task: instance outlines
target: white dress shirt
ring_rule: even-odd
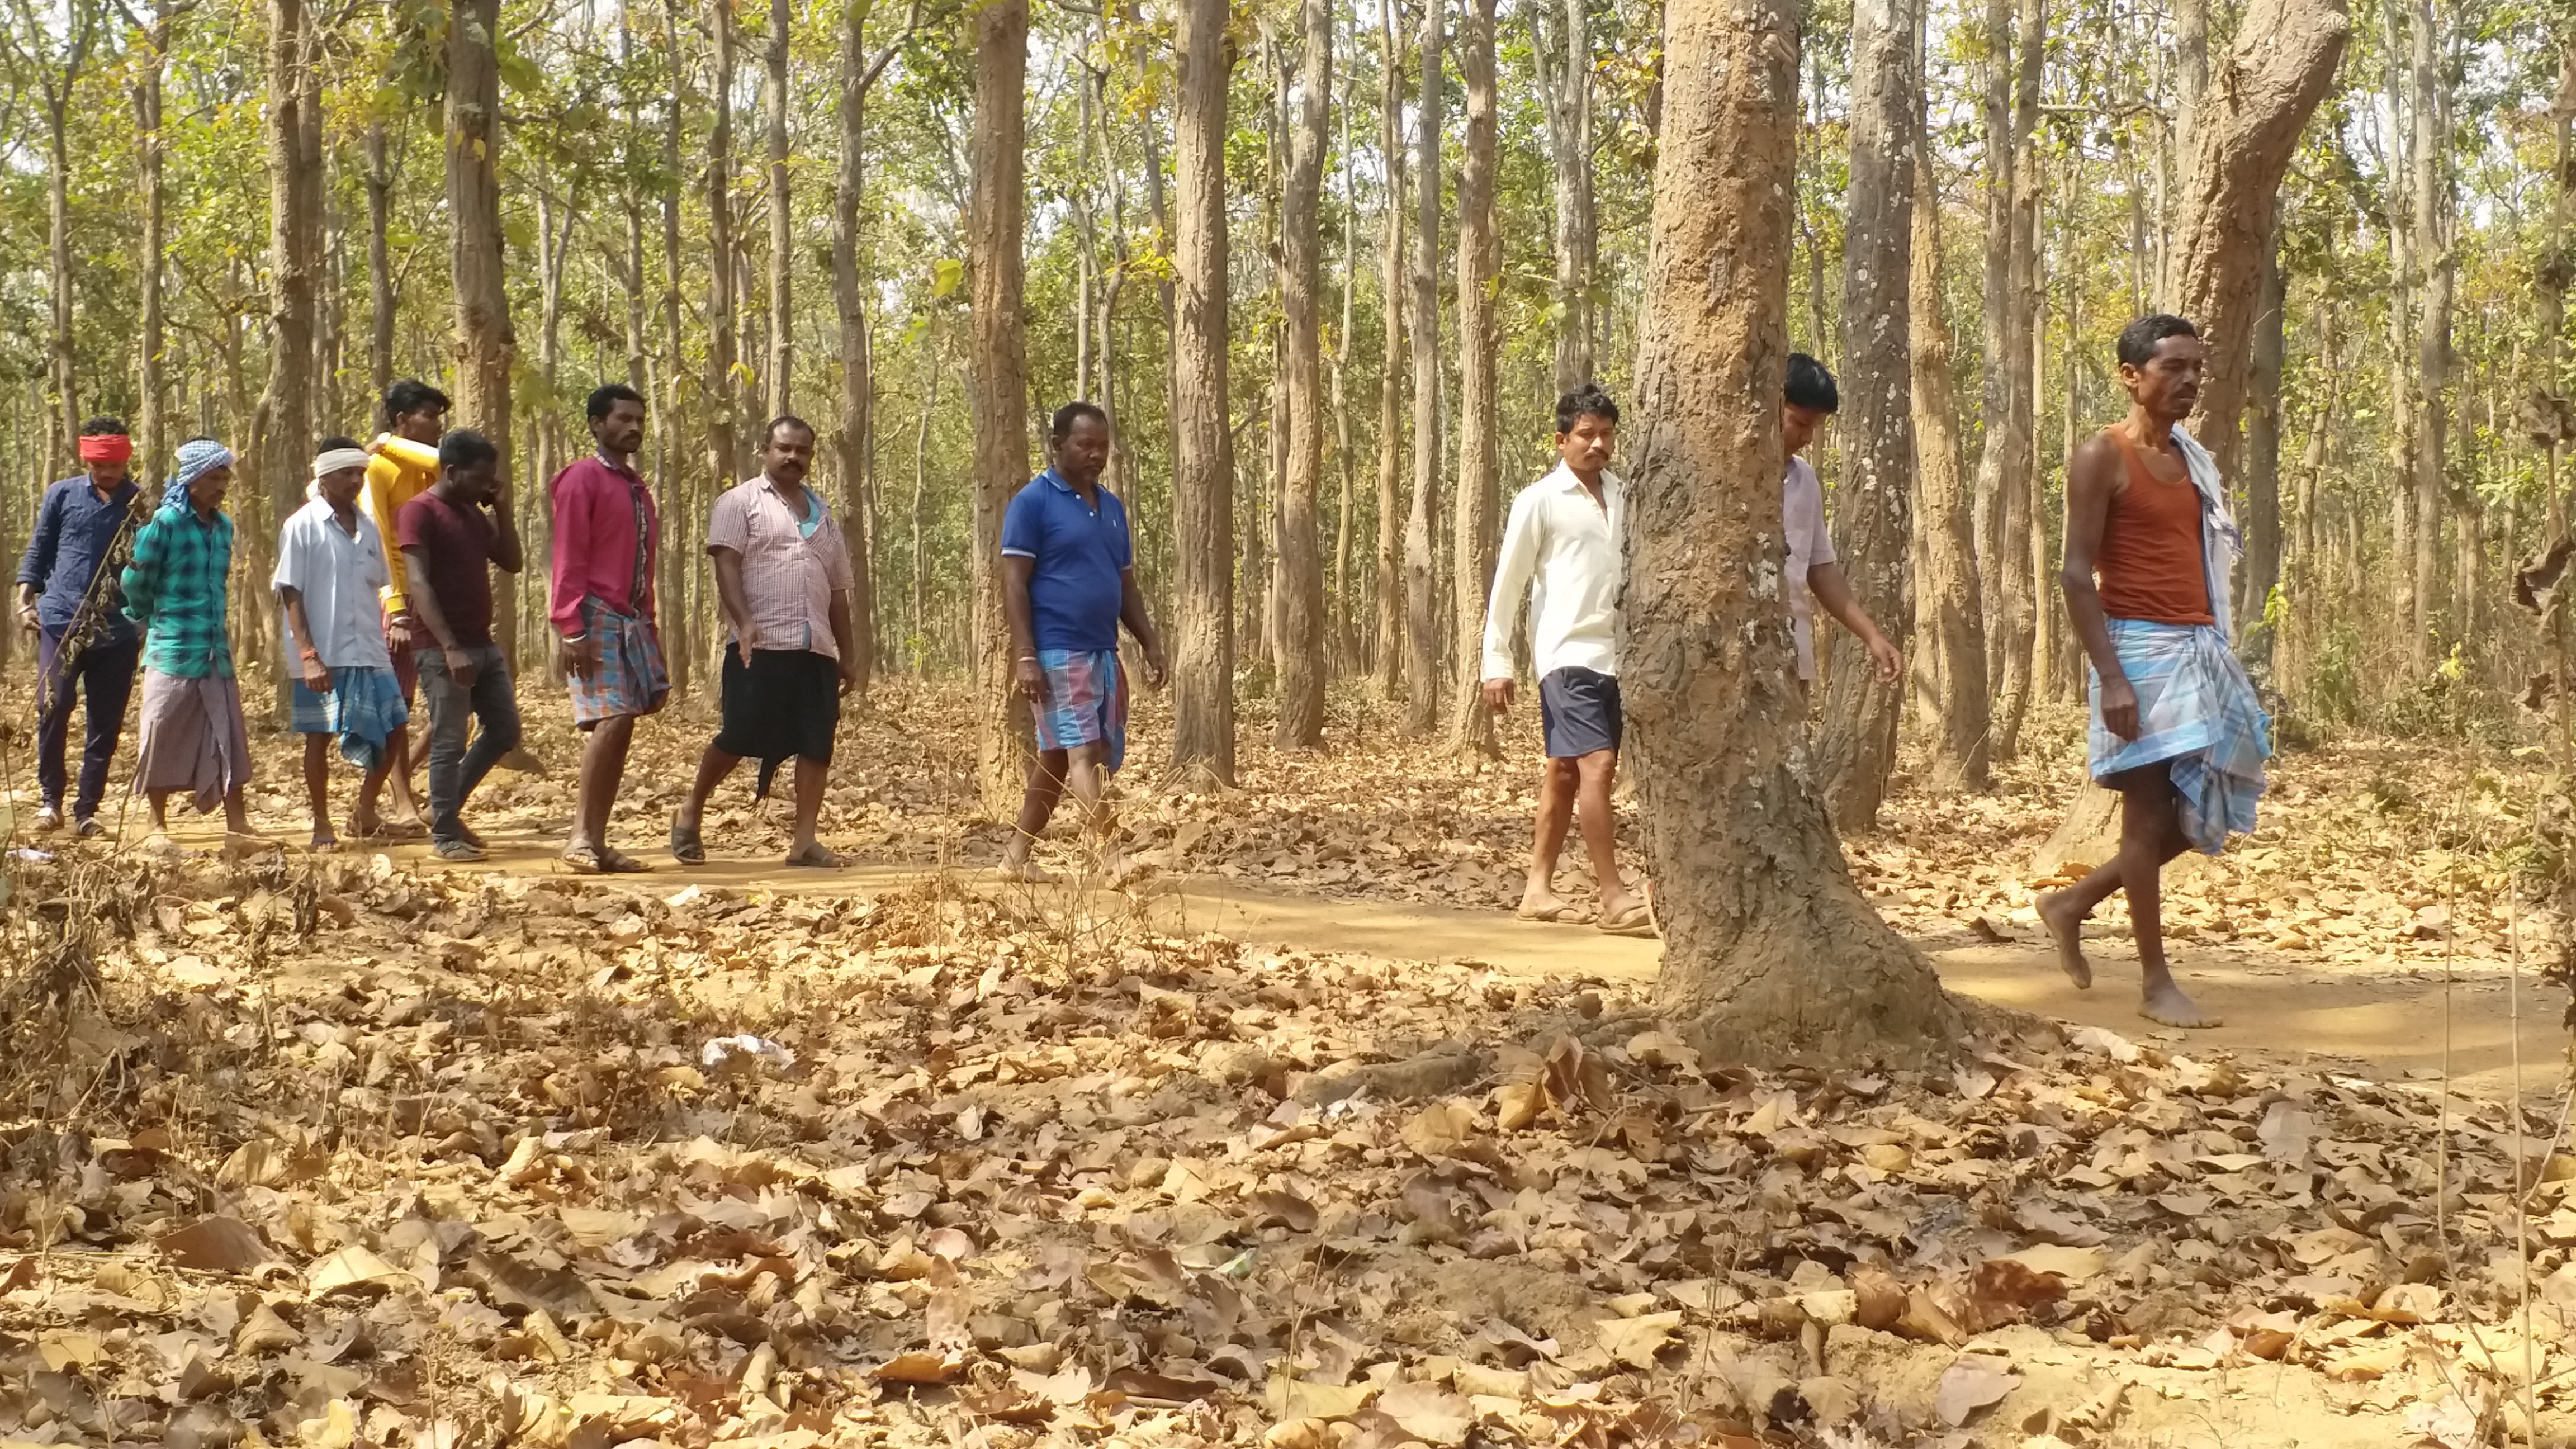
[[[317,497],[304,504],[283,526],[272,588],[296,588],[315,638],[310,641],[325,668],[391,668],[378,601],[379,591],[389,580],[389,569],[376,525],[353,507],[354,529],[342,529],[330,504]],[[300,650],[291,625],[281,625],[290,659]]]
[[[1575,667],[1615,676],[1617,603],[1622,577],[1623,484],[1605,470],[1598,502],[1567,466],[1561,466],[1515,496],[1503,536],[1483,636],[1483,678],[1507,678],[1512,675],[1511,634],[1526,589],[1531,593],[1531,636],[1535,674],[1542,678],[1560,668]]]

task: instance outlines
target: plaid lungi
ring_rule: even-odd
[[[568,680],[575,725],[587,729],[608,718],[649,715],[663,706],[671,686],[656,627],[645,619],[613,612],[595,598],[585,598],[581,606],[584,631],[598,641],[599,665],[588,677],[570,676]]]
[[[148,668],[144,672],[139,751],[133,793],[187,792],[199,813],[209,813],[251,779],[251,755],[236,681],[230,674],[183,678]]]
[[[292,681],[291,727],[295,733],[337,735],[344,760],[371,771],[383,762],[385,745],[393,730],[407,725],[409,709],[396,676],[391,669],[331,668],[332,688],[318,695],[299,678]]]
[[[1069,749],[1097,741],[1107,742],[1106,768],[1114,774],[1123,764],[1129,692],[1116,649],[1098,651],[1041,649],[1036,652],[1043,676],[1043,697],[1033,702],[1036,742],[1041,750]]]
[[[2140,733],[2136,740],[2122,740],[2102,723],[2099,672],[2088,671],[2092,706],[2088,743],[2091,774],[2098,782],[2133,769],[2167,762],[2180,800],[2181,825],[2191,845],[2205,854],[2219,854],[2229,833],[2249,833],[2255,828],[2257,803],[2264,789],[2270,725],[2247,675],[2218,628],[2211,625],[2175,625],[2116,618],[2108,620],[2111,641],[2139,703]]]

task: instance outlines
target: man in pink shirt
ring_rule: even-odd
[[[575,822],[563,859],[579,874],[643,872],[650,868],[606,843],[607,822],[622,780],[636,718],[659,711],[671,688],[656,629],[653,578],[658,549],[658,521],[649,490],[630,464],[643,438],[646,411],[642,397],[628,386],[607,383],[590,394],[585,411],[598,452],[563,469],[549,486],[553,524],[550,619],[561,639],[560,656],[569,684],[576,726],[588,734],[579,777]]]

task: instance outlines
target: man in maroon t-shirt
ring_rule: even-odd
[[[409,572],[411,611],[429,635],[417,648],[420,684],[429,719],[428,776],[433,850],[442,859],[465,863],[484,859],[484,842],[460,818],[464,801],[496,763],[520,742],[521,726],[505,656],[492,639],[493,603],[488,566],[518,573],[524,559],[509,495],[497,477],[497,449],[478,432],[451,431],[440,444],[440,476],[432,486],[399,509],[397,533]],[[470,750],[466,747],[470,721],[480,721]]]

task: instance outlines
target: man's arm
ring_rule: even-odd
[[[2122,462],[2117,455],[2118,444],[2099,433],[2076,450],[2069,464],[2061,587],[2075,631],[2100,679],[2100,709],[2104,725],[2121,739],[2136,739],[2140,726],[2137,700],[2112,644],[2094,573],[2105,529],[2110,503],[2121,477]]]
[[[505,572],[516,574],[524,567],[524,551],[515,518],[514,500],[510,490],[505,484],[495,494],[491,504],[496,533],[490,561]]]
[[[157,518],[139,527],[129,563],[120,576],[120,585],[128,615],[139,623],[148,624],[156,606],[164,568],[162,531]]]
[[[1815,602],[1862,641],[1877,668],[1882,683],[1894,683],[1902,668],[1901,654],[1858,603],[1837,560],[1810,565],[1806,583]]]
[[[289,629],[298,642],[299,660],[298,675],[309,689],[317,693],[327,692],[332,686],[331,675],[319,656],[309,624],[301,590],[292,585],[280,583],[277,588]]]
[[[734,547],[712,543],[708,548],[718,589],[720,613],[731,626],[744,664],[747,669],[761,642],[749,607],[743,582],[742,555]]]
[[[1535,490],[1526,490],[1514,500],[1500,546],[1483,635],[1482,687],[1486,706],[1498,711],[1510,708],[1515,692],[1510,645],[1511,627],[1520,614],[1535,568],[1541,532],[1537,519],[1540,497]]]
[[[1040,698],[1043,691],[1043,675],[1037,660],[1029,588],[1035,565],[1035,558],[1020,554],[1004,554],[1002,561],[1003,600],[1013,656],[1013,681],[1019,692],[1032,699]]]
[[[437,598],[431,580],[429,550],[421,544],[411,544],[402,550],[414,581],[410,602],[412,612],[442,651],[444,662],[453,681],[461,688],[471,688],[477,672],[472,656],[458,645]]]
[[[586,567],[594,533],[589,489],[584,482],[584,476],[577,468],[558,478],[553,489],[552,508],[553,536],[550,576],[550,622],[560,637],[568,641],[582,637],[581,607],[586,591]]]
[[[391,490],[401,471],[391,451],[392,437],[379,438],[374,446],[378,456],[370,460],[361,499],[362,508],[378,529],[380,537],[390,539],[397,533],[398,511],[391,503]],[[412,608],[408,598],[409,583],[405,564],[398,550],[387,550],[388,581],[380,591],[380,601],[388,613],[398,618]]]
[[[49,491],[40,505],[17,579],[17,600],[22,624],[31,631],[37,627],[35,613],[38,597],[50,579],[59,549],[60,523],[59,497]]]
[[[1149,688],[1160,688],[1165,680],[1168,669],[1159,636],[1150,619],[1144,597],[1131,568],[1121,570],[1122,599],[1121,620],[1143,649],[1146,668],[1146,682]]]
[[[845,587],[831,590],[829,606],[829,622],[838,653],[838,662],[841,693],[846,694],[855,685],[858,675],[859,646],[856,639],[849,589]]]

